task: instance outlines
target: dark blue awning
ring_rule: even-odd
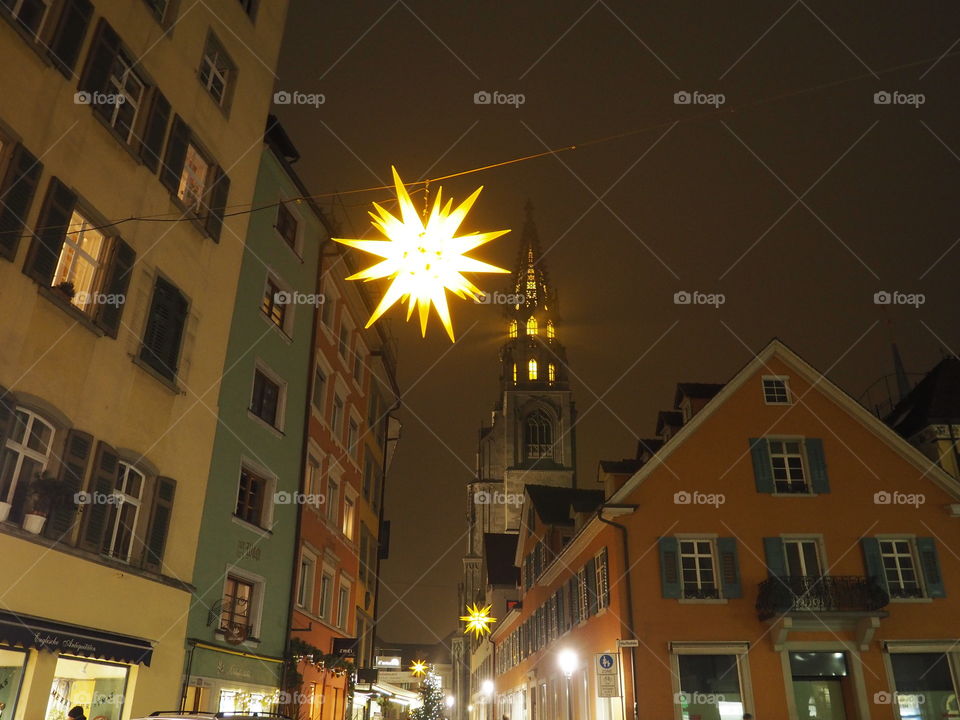
[[[0,643],[71,655],[149,666],[153,648],[149,641],[128,636],[6,611],[0,611]]]

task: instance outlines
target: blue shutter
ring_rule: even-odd
[[[740,572],[737,553],[736,540],[732,537],[719,537],[717,541],[717,551],[719,562],[719,575],[721,582],[723,598],[742,598],[742,590]]]
[[[865,537],[861,539],[861,545],[864,557],[867,575],[875,579],[884,590],[888,591],[886,576],[880,551],[879,541],[875,538],[869,537]]]
[[[946,593],[934,538],[930,537],[917,537],[916,542],[917,552],[922,570],[927,596],[931,598],[941,598],[946,597]]]
[[[757,493],[774,493],[774,482],[771,464],[768,444],[766,438],[749,438]]]
[[[805,446],[812,491],[817,494],[829,493],[830,489],[823,447],[823,440],[816,438],[805,438]]]
[[[659,541],[659,548],[661,572],[662,598],[681,598],[681,588],[679,568],[679,544],[677,539],[672,537],[661,537]]]
[[[766,566],[770,577],[786,577],[788,573],[786,565],[786,559],[783,540],[778,537],[765,537],[763,540]]]

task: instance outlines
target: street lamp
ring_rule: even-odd
[[[566,679],[566,684],[568,707],[567,720],[573,720],[573,705],[571,689],[571,677],[573,673],[577,668],[579,662],[577,653],[569,647],[560,651],[557,656],[558,664]]]
[[[451,695],[447,695],[445,699],[445,703],[448,708],[450,708],[454,706],[455,700],[453,696]]]
[[[481,693],[487,697],[486,707],[487,709],[486,716],[488,720],[491,720],[493,715],[492,704],[493,704],[494,684],[491,679],[486,679],[481,684]]]

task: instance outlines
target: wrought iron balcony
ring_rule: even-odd
[[[756,606],[760,619],[764,620],[790,613],[851,612],[872,612],[881,610],[888,605],[890,597],[883,587],[874,577],[848,576],[791,576],[770,578],[759,585],[759,592]]]

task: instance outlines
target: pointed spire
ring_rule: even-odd
[[[542,258],[538,232],[533,216],[534,207],[529,198],[525,205],[525,220],[522,233],[517,265],[514,275],[514,286],[516,294],[524,295],[526,308],[543,308],[550,300],[550,293],[547,273]]]
[[[909,394],[910,390],[909,382],[907,376],[900,354],[897,343],[893,342],[891,347],[892,351],[895,375],[899,396],[897,401],[901,400]]]

